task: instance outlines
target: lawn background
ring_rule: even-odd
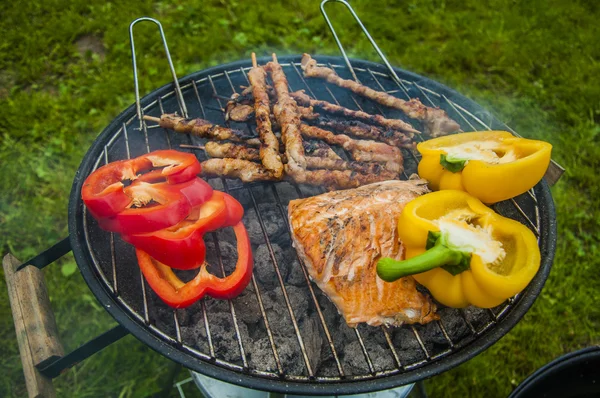
[[[356,11],[393,64],[442,82],[495,112],[499,118],[526,137],[544,139],[554,144],[553,158],[567,168],[566,174],[552,190],[557,209],[559,238],[553,270],[540,297],[522,321],[506,336],[480,356],[425,383],[431,396],[505,397],[527,375],[559,355],[600,342],[600,271],[599,231],[600,93],[599,2],[547,0],[511,1],[353,1]],[[339,55],[315,1],[149,1],[33,0],[3,3],[0,26],[0,255],[10,251],[23,260],[41,251],[67,235],[67,206],[72,180],[82,158],[99,132],[134,99],[127,25],[138,16],[151,16],[162,20],[179,77],[207,67],[248,57],[253,50],[260,56],[276,51],[281,55],[302,53]],[[156,392],[171,363],[130,336],[80,364],[54,381],[60,396],[71,397],[146,396]],[[44,270],[63,343],[70,350],[115,324],[96,302],[78,272],[71,254]],[[0,397],[26,396],[6,288],[0,290]],[[157,33],[148,25],[135,28],[142,94],[170,81]],[[341,5],[332,5],[330,13],[351,57],[379,60]]]

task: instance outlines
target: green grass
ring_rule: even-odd
[[[476,0],[448,1],[388,1],[368,2],[355,0],[355,8],[392,63],[447,84],[492,110],[524,136],[549,140],[554,146],[553,157],[568,170],[552,191],[557,209],[559,239],[553,270],[540,297],[522,321],[498,343],[474,359],[426,383],[430,396],[505,396],[536,368],[564,353],[600,342],[600,261],[599,226],[600,188],[600,49],[598,45],[600,8],[597,2],[546,0],[480,2]],[[196,2],[184,6],[165,2],[44,1],[31,0],[25,8],[20,2],[5,3],[0,18],[0,253],[11,252],[25,260],[67,235],[67,203],[74,174],[94,138],[119,112],[134,101],[127,28],[132,19],[144,15],[160,18],[165,29],[179,76],[210,66],[247,57],[253,51],[265,56],[275,49],[280,55],[296,53],[338,54],[315,1],[255,2],[237,0]],[[157,392],[170,363],[130,336],[59,377],[55,382],[61,397],[145,396]],[[64,345],[70,350],[113,325],[112,319],[99,307],[74,266],[71,255],[44,270]],[[26,395],[6,290],[0,288],[0,396],[22,396]],[[136,30],[142,93],[169,81],[163,51],[151,26],[139,26]],[[340,33],[351,56],[377,60],[377,56],[342,9],[332,6]],[[76,42],[87,35],[103,45],[101,53],[79,51]]]

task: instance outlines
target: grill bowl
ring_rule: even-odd
[[[244,222],[248,226],[255,255],[255,273],[251,284],[243,295],[229,302],[207,298],[186,309],[174,311],[161,302],[147,285],[137,266],[133,249],[117,236],[101,231],[80,200],[82,183],[93,170],[107,162],[138,156],[149,151],[168,148],[179,149],[181,144],[200,145],[204,140],[145,125],[141,130],[134,104],[118,116],[98,137],[85,156],[75,177],[69,205],[69,228],[73,252],[84,279],[99,301],[116,320],[140,340],[158,352],[190,369],[218,379],[256,389],[287,393],[325,395],[370,392],[407,384],[444,372],[477,355],[506,334],[524,315],[538,296],[550,271],[555,250],[556,227],[554,206],[548,185],[543,180],[529,192],[514,199],[494,205],[495,211],[524,223],[538,236],[542,259],[540,270],[526,289],[516,297],[491,310],[441,308],[441,321],[428,324],[387,329],[361,325],[355,330],[348,328],[327,298],[309,281],[292,248],[287,229],[286,206],[289,199],[321,193],[317,188],[291,185],[286,182],[244,184],[235,180],[209,179],[214,188],[227,190],[243,204],[246,210]],[[376,89],[388,91],[402,98],[417,97],[426,105],[442,107],[466,131],[509,128],[480,106],[443,85],[407,71],[395,69],[402,81],[400,85],[391,80],[384,66],[361,60],[351,60],[360,82]],[[190,117],[202,117],[218,124],[224,123],[219,96],[228,96],[241,85],[247,85],[246,73],[250,66],[249,61],[241,61],[212,68],[186,76],[179,81]],[[292,90],[305,89],[317,98],[373,113],[383,112],[376,104],[318,80],[303,80],[299,65],[300,55],[280,58]],[[167,84],[140,100],[144,114],[158,117],[162,113],[181,112],[172,84]],[[232,240],[228,233],[208,236],[209,258],[225,272],[229,269],[228,243]],[[332,67],[344,78],[351,78],[340,57],[315,56],[317,60]],[[405,178],[417,169],[418,155],[405,150]],[[399,112],[384,110],[386,116],[404,118]],[[236,128],[251,128],[237,123]]]

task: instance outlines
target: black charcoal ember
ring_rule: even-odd
[[[287,203],[292,200],[298,199],[299,195],[294,186],[286,182],[276,184],[276,189],[279,199],[283,203]]]
[[[214,299],[208,296],[205,299],[206,309],[208,314],[219,313],[223,312],[224,313],[230,313],[230,306],[228,301],[226,300]]]
[[[425,355],[416,338],[409,326],[405,326],[395,329],[392,333],[392,341],[401,362],[405,367],[425,359]]]
[[[373,341],[382,346],[388,346],[382,327],[371,326],[365,323],[362,323],[357,326],[357,328],[360,333],[363,340],[367,341]]]
[[[491,320],[488,310],[472,306],[462,309],[466,319],[469,321],[476,331],[482,330]]]
[[[303,318],[307,316],[308,312],[308,305],[309,293],[307,289],[303,288],[299,288],[295,286],[286,286],[286,290],[290,303],[290,304],[297,319]]]
[[[239,347],[238,339],[231,315],[230,313],[217,313],[208,315],[208,320],[210,328],[211,337],[214,345],[216,357],[229,362],[239,362],[241,358]],[[238,328],[240,333],[240,337],[244,343],[249,344],[250,341],[246,325],[242,322],[237,322]],[[204,330],[200,329],[200,338],[206,338],[206,334]]]
[[[223,180],[220,178],[211,178],[207,180],[208,184],[214,189],[222,191],[224,190],[223,184]]]
[[[415,329],[419,335],[423,344],[431,356],[435,355],[447,348],[449,344],[437,322],[429,322],[428,324],[422,325],[415,325]]]
[[[363,336],[363,341],[366,349],[375,371],[381,371],[390,369],[395,368],[395,363],[390,349],[381,345],[375,340],[370,339]]]
[[[444,308],[440,310],[439,309],[438,313],[448,335],[452,341],[457,341],[461,339],[465,334],[469,333],[469,328],[466,322],[458,310],[450,308]]]
[[[262,319],[262,315],[260,311],[260,308],[257,297],[253,291],[247,288],[243,293],[234,300],[234,304],[236,311],[237,316],[244,322],[249,325],[257,323],[258,321]]]
[[[174,320],[173,309],[169,307],[165,304],[161,302],[159,303],[157,302],[161,300],[157,297],[153,300],[156,304],[148,306],[151,308],[150,313],[151,320],[157,328],[169,335],[174,337],[176,334],[176,330]]]
[[[288,234],[286,224],[276,204],[272,203],[260,204],[258,206],[263,224],[269,239],[277,240]],[[251,242],[255,244],[259,244],[265,241],[264,235],[258,218],[255,209],[248,209],[245,213],[244,220]]]
[[[343,353],[343,357],[344,363],[351,374],[364,374],[369,372],[369,367],[367,362],[363,351],[360,345],[359,341],[354,341],[344,346]]]
[[[278,353],[283,369],[285,369],[286,374],[295,375],[307,375],[306,364],[299,345],[297,336],[275,336],[274,339],[277,347]]]
[[[305,185],[304,184],[299,186],[303,197],[310,197],[318,195],[324,192],[325,191],[321,186]]]
[[[277,277],[271,253],[267,244],[261,244],[254,252],[254,273],[265,289],[271,290],[280,284]],[[284,253],[278,244],[272,244],[271,247],[282,277],[285,281],[290,268],[282,266],[286,261]]]
[[[204,322],[200,320],[200,321],[185,326],[181,326],[181,337],[183,343],[189,346],[196,347],[201,351],[205,352],[209,352],[208,345],[206,337],[206,332]]]
[[[251,188],[252,194],[256,202],[260,204],[269,202],[271,203],[275,202],[275,198],[273,194],[272,184],[259,184],[261,185],[256,185]]]
[[[218,243],[218,251],[212,234],[205,235],[206,255],[206,261],[208,264],[208,271],[219,277],[223,276],[221,268],[221,263],[218,261],[220,256],[224,270],[225,269],[226,274],[231,273],[235,267],[237,260],[237,247],[230,243],[224,239],[219,239],[221,234],[217,235]]]
[[[296,286],[304,286],[307,284],[305,275],[294,249],[290,248],[291,249],[285,250],[286,265],[289,271],[288,273],[287,282],[288,284]]]
[[[239,189],[243,187],[243,183],[241,180],[235,179],[227,179],[226,182],[227,188],[228,190],[235,189],[235,190]]]
[[[268,338],[263,338],[253,342],[251,352],[249,349],[248,358],[249,362],[252,367],[260,370],[272,372],[277,372],[278,370],[273,351],[272,347]]]
[[[307,317],[302,320],[299,327],[306,353],[312,369],[313,371],[319,367],[321,356],[321,350],[323,339],[321,336],[320,329],[316,319]]]
[[[285,336],[295,336],[295,333],[288,309],[280,287],[278,287],[274,290],[265,292],[262,296],[263,301],[270,327],[274,335]],[[300,289],[289,285],[286,289],[290,303],[296,319],[306,316],[308,305],[308,299],[305,292]]]
[[[336,362],[331,355],[331,358],[326,361],[321,362],[320,366],[317,370],[316,375],[322,377],[339,377],[340,373]]]

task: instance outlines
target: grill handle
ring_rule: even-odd
[[[145,21],[152,22],[158,27],[169,66],[170,71],[173,79],[176,95],[180,110],[186,119],[188,116],[188,112],[186,106],[174,67],[165,36],[161,23],[155,19],[147,17],[136,18],[130,25],[129,28],[130,43],[132,60],[136,107],[137,114],[140,124],[139,130],[142,130],[144,122],[143,117],[143,111],[141,107],[139,89],[139,85],[135,47],[133,29],[136,24]]]
[[[405,88],[404,84],[398,76],[389,62],[356,13],[350,4],[345,0],[323,0],[320,5],[320,9],[323,16],[344,59],[346,64],[350,71],[354,80],[360,83],[351,64],[349,59],[325,9],[325,4],[332,2],[343,4],[349,11],[356,21],[360,28],[384,63],[392,79],[401,87]],[[552,159],[549,167],[544,177],[550,186],[554,185],[561,177],[565,170],[562,166]],[[517,136],[520,136],[512,130],[510,131]],[[489,126],[487,130],[492,130]]]

